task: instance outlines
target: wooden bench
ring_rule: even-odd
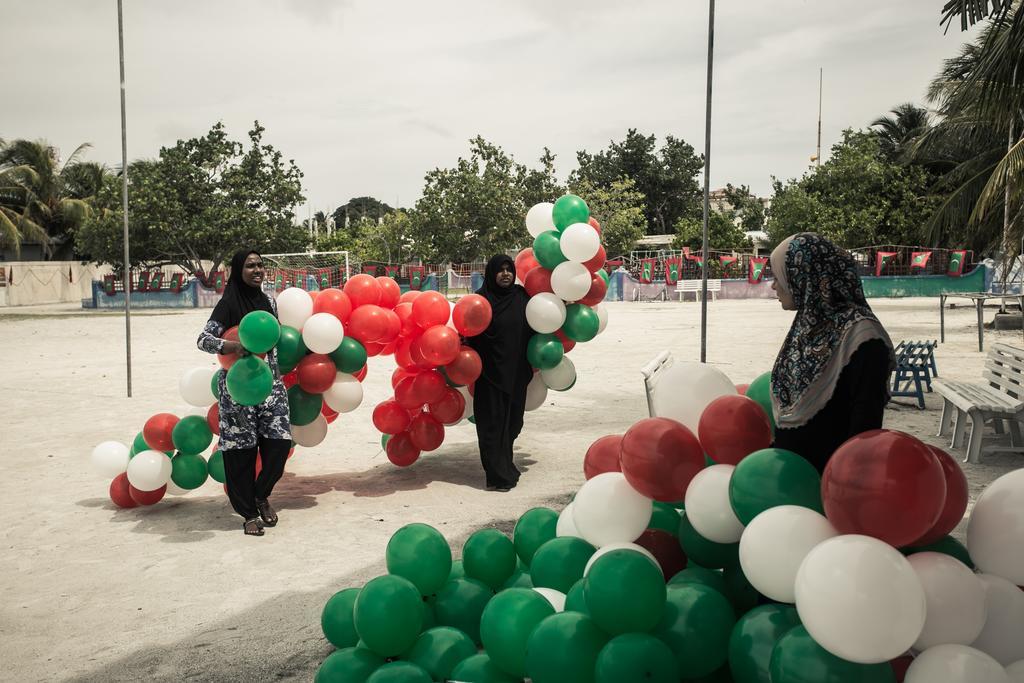
[[[896,368],[894,372],[891,393],[894,397],[900,396],[917,397],[918,409],[925,409],[924,392],[925,386],[928,392],[932,391],[931,379],[938,376],[934,353],[937,343],[933,341],[902,341],[895,347]]]
[[[965,382],[936,379],[933,386],[944,400],[938,436],[946,436],[952,426],[951,446],[956,449],[963,445],[967,420],[971,420],[971,429],[965,461],[975,463],[979,461],[982,450],[985,422],[994,421],[995,433],[1003,434],[1003,421],[1007,422],[1011,443],[1011,450],[1024,450],[1021,437],[1019,420],[1024,419],[1024,349],[997,342],[989,352],[982,374],[982,383]]]
[[[683,302],[685,293],[689,292],[693,292],[695,296],[695,301],[699,301],[702,291],[702,280],[698,279],[692,279],[688,280],[678,280],[675,291],[679,294],[679,300]],[[715,302],[717,293],[721,291],[722,279],[707,279],[707,291],[712,297]]]

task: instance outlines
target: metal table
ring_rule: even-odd
[[[977,313],[979,353],[983,351],[984,328],[983,323],[983,309],[986,301],[998,299],[1003,302],[1007,300],[1015,300],[1020,306],[1024,315],[1024,294],[961,293],[943,293],[939,295],[940,301],[940,342],[944,342],[944,311],[947,298],[966,298],[974,301]],[[1024,326],[1022,326],[1022,334],[1024,334]]]

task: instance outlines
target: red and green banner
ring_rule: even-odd
[[[388,265],[384,267],[386,276],[397,280],[400,274],[401,266],[395,265]]]
[[[748,263],[748,282],[751,284],[758,284],[763,280],[765,265],[767,264],[768,258],[766,257],[751,257]]]
[[[275,276],[274,283],[274,287],[275,291],[280,291],[284,288],[285,284],[285,279],[284,275],[279,271]]]
[[[408,266],[407,271],[408,269],[410,284],[410,288],[414,290],[420,290],[423,284],[425,269],[423,266]]]
[[[212,275],[214,275],[213,280],[214,288],[217,293],[223,293],[225,286],[225,279],[223,271],[218,271]]]
[[[948,276],[959,277],[962,275],[966,258],[967,250],[954,250],[950,252],[949,262],[946,273]]]
[[[103,287],[105,294],[111,296],[115,294],[115,276],[111,274],[103,275]]]
[[[149,271],[142,271],[139,275],[135,291],[143,292],[148,291],[149,287],[149,283],[150,275]]]
[[[690,247],[683,247],[682,249],[683,257],[688,260],[692,259],[691,258]]]
[[[330,287],[330,269],[320,269],[319,274],[319,284],[321,291]]]
[[[368,274],[375,277],[377,270],[378,266],[374,264],[362,264],[362,271],[364,274]]]
[[[669,258],[664,261],[666,285],[675,285],[678,281],[680,277],[682,265],[682,258]]]
[[[699,267],[703,268],[704,264],[704,255],[694,255],[689,258],[696,263]]]
[[[876,254],[876,258],[875,277],[880,276],[885,267],[897,256],[897,252],[879,251]]]
[[[932,253],[931,251],[924,251],[920,252],[912,252],[910,267],[912,271],[915,269],[925,269]]]
[[[720,255],[719,258],[720,263],[724,270],[728,271],[731,266],[737,261],[738,257],[733,255],[732,256],[724,255]]]
[[[653,282],[653,274],[655,262],[655,259],[643,259],[641,261],[640,282],[646,284]]]
[[[171,278],[169,286],[171,292],[175,293],[179,293],[183,287],[184,281],[184,273],[174,273]]]
[[[163,273],[162,271],[157,271],[152,274],[150,279],[149,286],[149,291],[160,292],[162,287]]]

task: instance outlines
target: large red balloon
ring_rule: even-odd
[[[417,367],[421,369],[432,369],[434,366],[427,360],[423,354],[421,346],[421,336],[417,336],[413,338],[409,348],[410,356]]]
[[[399,366],[392,373],[391,383],[393,388],[397,387],[398,383],[407,377],[411,377],[418,373],[418,371],[411,371]]]
[[[643,419],[634,424],[624,435],[621,443],[620,462],[621,470],[631,486],[643,495],[662,502],[671,502],[683,500],[689,483],[705,466],[704,455],[700,443],[690,430],[680,423],[667,418],[656,417]]]
[[[298,383],[298,375],[296,370],[292,370],[292,371],[282,375],[282,381],[285,387],[288,388]]]
[[[403,408],[393,399],[389,399],[375,406],[372,416],[372,420],[375,427],[382,433],[394,435],[407,429],[411,420],[407,410]]]
[[[402,293],[399,285],[391,276],[379,276],[375,278],[380,288],[381,295],[378,305],[386,309],[393,309],[399,302]]]
[[[412,313],[413,319],[419,327],[426,329],[435,325],[445,325],[449,319],[451,308],[446,298],[437,291],[426,291],[416,298],[412,306]]]
[[[595,273],[603,267],[607,261],[607,255],[603,245],[600,246],[596,255],[589,260],[583,263],[590,273]]]
[[[444,397],[447,386],[444,376],[435,370],[430,370],[420,373],[412,378],[413,390],[415,397],[420,401],[419,405],[428,404],[440,400]]]
[[[475,350],[467,346],[462,346],[456,358],[451,362],[445,365],[445,370],[448,377],[453,383],[461,385],[473,384],[482,372],[482,361]]]
[[[461,298],[455,305],[452,311],[452,322],[456,330],[462,335],[466,337],[476,336],[485,331],[491,322],[492,314],[490,303],[482,296],[475,294],[469,294]]]
[[[207,414],[207,423],[211,431],[215,435],[219,435],[219,403],[214,403],[209,408]]]
[[[688,559],[682,548],[678,539],[671,534],[661,529],[648,529],[634,542],[652,553],[660,566],[666,582],[676,574],[686,568]]]
[[[174,427],[179,421],[178,417],[169,413],[159,413],[149,418],[143,428],[143,436],[146,443],[151,449],[164,452],[175,449],[171,434]]]
[[[588,220],[589,225],[591,225],[600,235],[602,231],[600,224],[597,219],[591,216]]]
[[[225,369],[229,369],[240,357],[236,352],[231,354],[217,354],[216,357],[221,366]],[[239,342],[238,330],[237,326],[226,329],[221,338],[225,340]]]
[[[412,371],[418,372],[420,369],[411,356],[411,349],[414,338],[406,337],[399,340],[394,353],[396,362],[399,367]]]
[[[314,301],[313,310],[313,314],[326,312],[333,315],[343,323],[347,323],[353,308],[352,302],[347,294],[342,290],[335,288],[329,288],[321,291]]]
[[[462,394],[454,388],[447,387],[443,396],[440,400],[429,403],[428,407],[430,414],[434,416],[438,421],[445,425],[451,425],[455,424],[461,420],[465,407],[465,400]]]
[[[377,305],[380,303],[382,292],[379,284],[373,276],[363,273],[352,277],[344,284],[344,292],[351,300],[354,309],[364,305]]]
[[[401,303],[412,303],[422,292],[415,290],[408,290],[401,295],[399,301]]]
[[[722,464],[736,465],[749,454],[769,447],[772,441],[771,426],[767,415],[760,405],[746,396],[734,395],[728,395],[717,398],[707,405],[700,418],[698,428],[698,435],[700,442],[708,456],[717,463]]]
[[[935,524],[945,506],[946,486],[942,465],[924,443],[904,432],[880,429],[868,431],[853,437],[842,444],[831,457],[822,475],[822,495],[826,516],[840,534],[861,534],[875,537],[896,547],[906,546],[925,535]]]
[[[568,353],[575,347],[577,342],[573,340],[566,336],[561,329],[555,332],[556,337],[559,339],[562,344],[564,353]]]
[[[367,304],[353,310],[345,330],[345,334],[355,339],[364,345],[371,342],[376,342],[384,336],[388,329],[388,319],[383,308],[372,304]]]
[[[432,415],[424,412],[415,417],[412,421],[408,430],[412,444],[421,451],[432,451],[440,446],[444,438],[444,426]]]
[[[325,400],[322,404],[321,412],[328,424],[330,424],[338,418],[339,413],[331,408]]]
[[[745,395],[749,387],[749,384],[744,384],[736,384],[735,386],[737,394],[741,395]]]
[[[383,344],[388,344],[396,342],[402,330],[402,323],[399,315],[394,310],[388,309],[383,309],[386,322],[385,332],[377,341]]]
[[[591,287],[586,296],[580,299],[579,303],[589,306],[595,306],[603,301],[607,292],[607,284],[603,278],[595,274],[592,277]]]
[[[445,325],[435,325],[425,330],[420,339],[419,348],[425,360],[432,366],[442,366],[454,361],[460,350],[460,341],[459,334],[451,328]]]
[[[619,462],[622,439],[622,435],[605,435],[594,441],[588,449],[585,456],[583,466],[585,477],[588,480],[597,475],[604,473],[621,471]]]
[[[930,444],[925,444],[939,462],[943,470],[946,484],[946,494],[944,506],[937,520],[930,530],[923,536],[915,541],[912,545],[917,546],[927,545],[935,542],[952,532],[962,519],[967,507],[969,499],[968,483],[965,474],[955,459],[947,452]]]
[[[115,477],[111,482],[109,489],[109,494],[112,501],[118,508],[133,508],[139,505],[131,496],[129,490],[130,485],[127,479],[127,474],[123,472]]]
[[[399,319],[401,324],[400,331],[400,335],[407,337],[411,336],[419,329],[412,318],[412,303],[407,301],[398,304],[394,310]]]
[[[425,402],[417,396],[414,390],[414,381],[415,375],[404,378],[394,388],[394,400],[403,408],[407,410],[416,410],[417,412],[421,409]]]
[[[528,272],[541,266],[534,255],[532,247],[528,247],[521,250],[514,259],[514,264],[517,276],[521,278],[525,276]]]
[[[322,354],[308,354],[300,360],[295,370],[300,388],[309,393],[316,394],[321,394],[331,388],[336,378],[337,369],[333,361],[329,356]]]
[[[152,491],[141,491],[129,483],[128,491],[132,500],[139,505],[146,506],[152,505],[160,501],[164,496],[168,487],[164,485],[157,489]]]
[[[409,433],[404,431],[391,437],[387,442],[385,449],[388,459],[394,464],[400,467],[405,467],[414,463],[420,457],[420,450],[415,447],[412,442]]]
[[[368,370],[367,365],[363,364],[365,365],[358,371],[352,375],[357,381],[362,382],[367,375]]]
[[[553,293],[551,282],[551,271],[540,266],[527,272],[523,280],[523,285],[527,292],[531,297],[541,293]]]

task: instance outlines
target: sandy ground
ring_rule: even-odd
[[[282,521],[263,538],[245,538],[218,485],[212,482],[184,497],[169,497],[152,508],[117,510],[107,497],[108,482],[94,474],[87,457],[93,445],[108,438],[129,442],[148,416],[160,411],[189,412],[176,391],[179,374],[210,359],[193,345],[209,311],[141,313],[133,317],[135,398],[125,399],[124,324],[120,316],[82,312],[66,305],[0,311],[0,346],[3,350],[3,387],[0,396],[0,493],[5,517],[0,573],[0,653],[5,680],[310,680],[330,648],[319,631],[319,611],[332,593],[383,573],[385,542],[398,527],[417,520],[440,528],[457,552],[470,532],[488,525],[509,531],[519,513],[539,504],[560,507],[583,481],[581,462],[587,446],[599,435],[621,432],[647,412],[639,368],[666,347],[681,359],[698,359],[700,306],[690,303],[609,304],[611,322],[605,334],[573,352],[580,378],[572,392],[550,395],[543,408],[527,415],[527,426],[517,445],[517,460],[524,472],[520,487],[507,494],[485,492],[471,426],[451,428],[443,446],[409,469],[394,468],[381,453],[370,415],[374,405],[389,394],[390,359],[372,359],[363,406],[335,422],[323,445],[298,451],[273,496]],[[709,359],[737,382],[747,382],[769,368],[791,319],[772,301],[718,301],[709,305]],[[959,379],[979,379],[984,357],[977,349],[974,308],[948,311],[946,342],[936,353],[941,376]],[[873,300],[872,304],[895,340],[938,338],[938,313],[935,299]],[[889,408],[886,423],[934,443],[941,400],[933,393],[924,412],[905,399]],[[1020,455],[1003,453],[966,467],[975,498],[986,482],[1021,464]],[[1020,333],[988,331],[986,340],[1020,344]]]

